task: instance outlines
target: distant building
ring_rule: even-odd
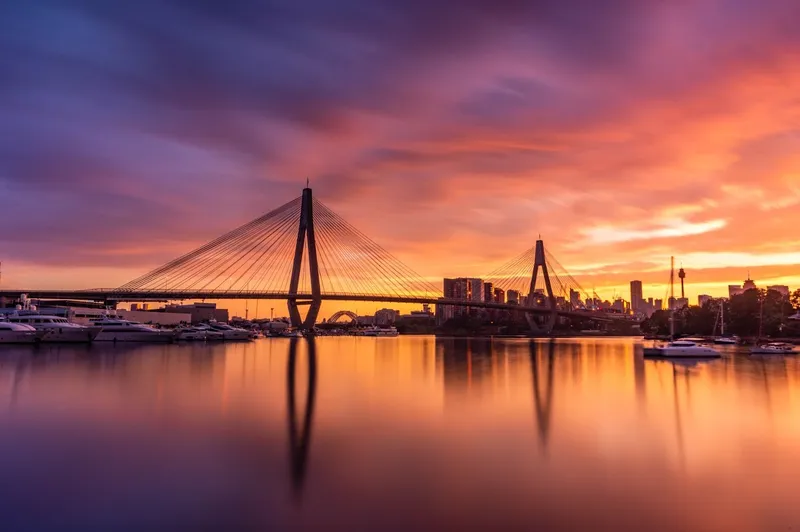
[[[400,315],[400,311],[391,309],[381,309],[376,311],[374,317],[374,323],[379,326],[388,326],[394,324],[397,319]]]
[[[520,292],[517,290],[508,290],[506,293],[507,304],[511,304],[518,305],[520,301]]]
[[[577,291],[571,288],[569,293],[570,301],[570,305],[574,308],[579,308],[584,306],[581,301],[581,294]]]
[[[677,298],[675,301],[675,309],[679,309],[684,308],[689,306],[689,302],[688,298],[682,297],[681,298]]]
[[[743,286],[743,291],[746,291],[752,289],[756,289],[757,287],[754,281],[748,277],[749,278],[745,280]]]
[[[707,303],[714,300],[712,296],[703,294],[698,296],[698,302],[699,306],[703,307]]]
[[[229,314],[227,309],[217,309],[215,303],[194,303],[183,305],[166,305],[163,311],[166,313],[188,313],[191,317],[191,323],[198,323],[213,320],[226,323],[229,319]]]
[[[744,291],[743,287],[740,285],[729,285],[728,288],[729,298],[733,298],[735,296],[742,294]]]
[[[653,306],[654,310],[658,311],[659,310],[663,310],[664,308],[662,299],[654,299],[653,304]]]
[[[767,287],[768,292],[770,290],[775,291],[781,294],[784,298],[788,298],[790,294],[790,290],[788,286],[784,285],[773,285]]]
[[[494,301],[493,284],[489,282],[483,282],[483,302],[490,302]]]
[[[631,294],[630,301],[631,308],[633,312],[637,312],[641,310],[643,299],[643,291],[642,282],[638,280],[634,280],[630,282],[630,290]]]
[[[494,299],[493,297],[494,302],[502,304],[506,302],[505,299],[505,292],[503,289],[499,288],[494,288]]]

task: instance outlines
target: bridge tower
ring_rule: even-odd
[[[551,310],[542,324],[538,323],[534,315],[529,313],[526,314],[526,318],[534,333],[548,335],[552,333],[557,317],[556,299],[552,287],[548,271],[543,241],[540,239],[536,241],[534,263],[530,285],[529,294],[532,298],[534,292],[539,271],[541,269],[545,285],[547,306]]]
[[[318,316],[322,303],[314,225],[312,192],[311,188],[304,188],[302,196],[300,218],[289,291],[288,306],[292,326],[308,330],[312,329]],[[311,294],[310,298],[306,296],[299,296],[298,291],[304,250],[307,247]],[[310,305],[305,320],[300,316],[299,305]]]

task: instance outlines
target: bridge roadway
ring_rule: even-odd
[[[292,299],[302,302],[311,300],[311,294],[301,294],[291,295],[287,292],[231,291],[172,291],[168,290],[128,291],[113,289],[63,290],[5,290],[0,290],[0,297],[17,298],[22,294],[34,299],[81,300],[101,302],[161,302],[181,300],[240,300],[245,299],[288,300]],[[420,296],[390,296],[338,293],[338,294],[321,294],[322,301],[358,301],[421,304],[435,304],[515,311],[545,315],[552,313],[549,308],[540,306],[525,306],[493,302],[478,302],[459,299],[450,299]],[[559,316],[591,319],[597,321],[613,321],[626,318],[593,311],[571,310],[556,310]]]

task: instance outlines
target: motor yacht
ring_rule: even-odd
[[[794,354],[798,353],[794,350],[794,345],[785,343],[775,342],[755,346],[750,349],[750,354],[773,355],[781,355]]]
[[[399,333],[395,327],[382,328],[376,327],[371,327],[373,328],[366,329],[363,334],[364,336],[387,337],[393,337],[398,336]]]
[[[738,337],[718,337],[714,339],[714,343],[720,345],[738,345],[739,341]]]
[[[39,341],[44,334],[44,331],[37,331],[34,327],[24,324],[0,320],[0,344],[13,343],[34,343]]]
[[[183,341],[206,341],[206,331],[198,329],[194,327],[185,327],[177,330],[177,335],[176,339]]]
[[[647,356],[676,357],[697,358],[717,358],[721,356],[719,352],[710,347],[702,346],[693,341],[685,340],[677,340],[661,346],[645,347],[643,352]]]
[[[177,331],[173,330],[160,330],[145,324],[116,318],[102,318],[91,322],[102,329],[95,339],[97,341],[128,342],[161,342],[166,343],[174,341],[177,335]]]
[[[223,341],[225,338],[223,332],[218,330],[213,329],[212,327],[206,324],[199,324],[192,327],[195,329],[204,332],[206,336],[206,341]]]
[[[101,330],[99,326],[87,326],[69,322],[67,318],[49,315],[29,314],[16,314],[8,317],[8,322],[29,325],[35,329],[43,332],[41,338],[41,342],[75,343],[90,343],[97,337]]]
[[[251,332],[245,329],[233,327],[227,324],[216,322],[210,322],[209,327],[215,331],[222,332],[224,341],[247,341],[251,340]]]

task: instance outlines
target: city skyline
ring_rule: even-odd
[[[0,236],[4,286],[77,288],[118,286],[297,195],[308,176],[319,198],[428,279],[484,274],[534,243],[538,233],[585,289],[606,298],[627,293],[631,278],[643,281],[645,297],[664,297],[671,255],[687,270],[687,297],[722,296],[749,273],[760,285],[800,286],[800,253],[795,251],[800,189],[798,74],[800,39],[792,24],[798,6],[789,0],[760,5],[724,1],[665,3],[609,1],[599,13],[591,1],[568,5],[509,4],[499,10],[476,3],[456,17],[443,3],[409,6],[353,1],[334,10],[321,4],[313,14],[275,4],[268,15],[174,2],[141,2],[133,7],[77,1],[62,5],[13,0],[0,6],[0,61],[7,76],[0,105],[0,186],[7,204],[7,230]],[[529,26],[543,29],[533,38],[524,30]]]

